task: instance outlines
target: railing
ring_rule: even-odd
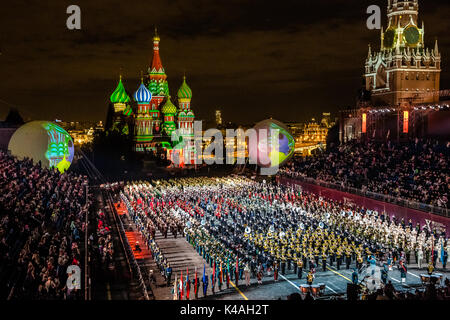
[[[134,278],[139,284],[139,288],[142,292],[145,300],[150,300],[146,286],[139,266],[135,258],[130,245],[126,236],[123,224],[119,216],[116,219],[117,213],[115,209],[111,195],[108,190],[106,191],[107,195],[107,200],[111,209],[122,246],[124,248],[125,254],[129,268],[131,274]]]
[[[90,298],[90,283],[91,285],[90,270],[89,266],[90,262],[90,252],[91,248],[90,241],[88,236],[89,230],[89,214],[92,208],[88,208],[88,209],[85,215],[85,233],[84,244],[85,256],[84,258],[85,268],[84,272],[85,276],[84,283],[85,291],[84,296],[86,301],[91,299]],[[86,200],[85,204],[87,205],[89,200],[88,201],[89,195],[89,187],[90,186],[86,185]]]
[[[439,207],[422,203],[391,196],[363,190],[346,186],[339,184],[316,179],[300,175],[296,176],[286,175],[279,176],[291,179],[298,180],[308,183],[330,188],[335,189],[341,191],[350,193],[377,200],[395,204],[413,209],[415,209],[434,214],[446,217],[450,217],[449,214],[449,209],[443,207]]]
[[[118,217],[111,194],[109,190],[104,190],[103,195],[110,208],[119,237],[126,258],[130,273],[139,284],[139,288],[145,300],[150,300],[144,280],[141,273],[140,268],[135,259],[130,245],[125,235],[123,224],[120,218]],[[106,181],[102,175],[80,148],[79,150],[81,157],[80,162],[88,174],[88,175],[93,181],[106,183]],[[85,286],[89,285],[90,289],[90,279],[85,278]],[[91,292],[86,290],[85,295],[86,301]],[[88,273],[87,268],[86,270],[86,276]]]

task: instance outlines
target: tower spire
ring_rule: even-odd
[[[153,38],[153,57],[150,69],[150,73],[158,73],[162,74],[164,73],[164,69],[162,65],[161,59],[159,53],[159,46],[160,38],[157,32],[156,25],[155,28],[155,34]]]
[[[158,35],[157,28],[155,24],[154,34],[153,41],[159,41],[160,39]]]
[[[380,45],[381,50],[384,50],[384,43],[383,45],[384,39],[384,28],[382,25],[380,35],[381,43],[381,47]]]
[[[435,41],[434,54],[436,56],[439,54],[438,51],[439,53],[438,48],[438,41],[436,37]]]

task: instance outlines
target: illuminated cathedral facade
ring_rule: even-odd
[[[173,160],[176,155],[181,166],[194,163],[195,150],[193,141],[194,131],[194,121],[195,117],[191,107],[192,91],[188,85],[184,76],[183,81],[177,92],[176,106],[172,101],[174,99],[170,96],[167,78],[160,56],[160,38],[155,31],[153,39],[153,55],[150,67],[145,75],[141,75],[141,84],[131,96],[124,87],[121,75],[118,84],[110,98],[113,108],[113,117],[111,130],[118,130],[125,134],[133,134],[134,150],[138,152],[151,152],[161,148],[167,152],[167,158]]]

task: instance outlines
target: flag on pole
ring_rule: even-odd
[[[178,286],[177,275],[176,275],[174,283],[174,286],[172,291],[173,295],[173,300],[178,300]]]
[[[189,280],[189,272],[187,267],[186,278],[186,299],[189,300],[190,289]]]
[[[227,260],[227,274],[226,276],[227,286],[229,286],[230,278],[230,271],[229,260]]]
[[[206,274],[205,264],[204,263],[203,277],[202,278],[204,284],[206,280],[206,278],[205,280],[206,276],[205,274]]]
[[[195,266],[195,280],[194,284],[195,282],[194,289],[194,293],[197,294],[198,288],[197,290],[198,284],[198,278],[197,273],[197,269]]]
[[[180,285],[180,300],[184,299],[183,298],[184,291],[183,286],[183,279],[182,272],[181,270]]]
[[[216,271],[216,270],[215,266],[216,268],[216,264],[214,261],[213,268],[212,277],[212,281],[211,285],[214,286],[215,282],[216,278],[215,280],[216,274],[215,275]]]
[[[219,280],[220,285],[222,285],[223,281],[223,276],[222,265],[222,261],[220,264]]]

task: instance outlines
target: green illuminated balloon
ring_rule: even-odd
[[[33,121],[25,124],[15,131],[9,142],[8,149],[13,155],[20,159],[27,157],[32,159],[34,163],[41,162],[43,167],[51,168],[56,167],[62,174],[69,168],[74,156],[74,146],[73,141],[69,134],[62,128],[52,122],[46,121]]]

